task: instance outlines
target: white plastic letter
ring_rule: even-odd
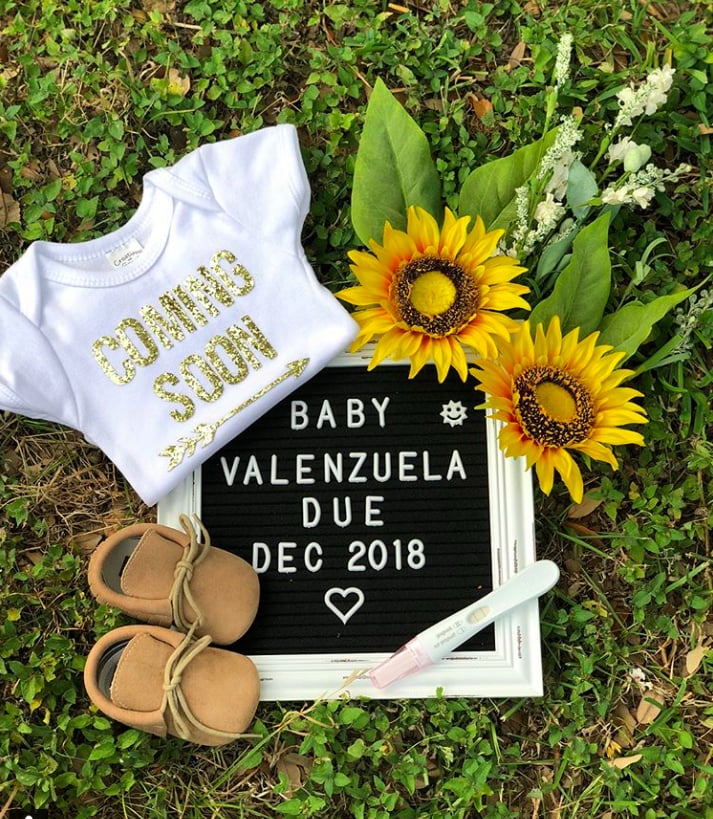
[[[383,400],[379,403],[376,398],[371,398],[372,403],[377,412],[379,419],[379,426],[383,429],[386,425],[385,413],[386,408],[390,402],[390,396],[385,396]]]
[[[253,542],[252,563],[253,568],[257,574],[263,573],[269,569],[271,562],[271,554],[270,549],[266,543],[262,542]]]
[[[360,398],[347,398],[347,424],[348,428],[353,429],[359,428],[363,426],[365,422],[364,405]]]
[[[308,407],[305,401],[299,400],[293,400],[291,403],[291,421],[290,428],[293,430],[301,430],[306,428],[309,424]]]
[[[417,457],[417,452],[413,451],[401,451],[399,454],[399,480],[402,482],[418,480],[417,475],[413,474],[415,464],[407,462],[407,459],[411,459]]]
[[[302,500],[302,522],[303,528],[313,528],[319,524],[321,517],[321,506],[318,500],[312,497],[304,497]]]
[[[384,501],[384,496],[375,496],[370,495],[366,496],[365,519],[365,524],[368,526],[383,526],[384,522],[381,518],[381,509],[375,505]]]
[[[455,448],[452,453],[451,458],[446,476],[446,480],[451,480],[454,473],[458,472],[463,480],[467,479],[466,473],[459,451]]]
[[[298,454],[295,459],[296,479],[296,483],[302,485],[315,483],[315,478],[309,476],[312,470],[312,463],[315,457],[313,454]]]
[[[304,558],[305,567],[312,573],[318,572],[322,567],[323,563],[322,556],[322,548],[318,542],[310,542],[305,549]],[[317,553],[318,557],[316,561],[313,562],[311,554],[314,550]]]
[[[337,426],[329,399],[324,399],[316,425],[316,429],[321,429],[325,422],[328,422],[333,430]]]
[[[344,519],[340,519],[339,514],[339,497],[333,497],[333,513],[334,523],[341,528],[347,527],[352,521],[352,515],[351,498],[347,495],[344,499],[345,513]]]
[[[298,570],[295,566],[291,565],[294,559],[294,555],[287,553],[287,550],[292,550],[296,548],[297,544],[293,542],[278,542],[278,572],[281,574],[289,574],[294,573]]]
[[[232,466],[228,468],[227,460],[223,455],[220,460],[227,486],[232,487],[235,479],[240,460],[239,456],[233,458]]]

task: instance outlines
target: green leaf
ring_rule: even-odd
[[[280,804],[274,807],[275,811],[281,814],[292,816],[296,816],[302,813],[305,806],[303,800],[294,798],[286,802]]]
[[[352,224],[359,239],[366,245],[370,239],[382,240],[385,221],[389,221],[394,229],[406,229],[406,215],[409,206],[420,206],[430,213],[441,223],[442,210],[440,181],[425,134],[394,97],[381,80],[377,80],[368,104],[362,134],[356,159],[351,204]]]
[[[566,255],[569,250],[571,245],[575,238],[577,231],[575,230],[563,238],[555,242],[550,243],[544,247],[541,253],[536,270],[536,280],[541,281],[566,262]]]
[[[62,178],[57,178],[43,187],[43,191],[47,202],[51,202],[55,200],[59,194],[62,188]]]
[[[539,140],[514,152],[508,156],[488,163],[474,170],[465,180],[460,193],[458,215],[480,216],[489,230],[501,228],[506,230],[516,215],[515,191],[525,184],[535,171],[544,153],[554,142],[557,129],[553,129]]]
[[[364,716],[366,713],[362,708],[351,706],[347,706],[340,711],[339,720],[343,725],[350,725]]]
[[[613,346],[617,351],[625,352],[627,358],[634,354],[650,333],[652,326],[662,318],[676,305],[692,295],[696,288],[692,288],[659,297],[648,303],[632,302],[624,306],[614,313],[604,318],[601,324],[601,333],[599,342]]]
[[[115,756],[117,752],[113,737],[107,737],[99,742],[91,751],[88,757],[89,762],[105,759]]]
[[[576,219],[584,221],[591,207],[588,203],[598,194],[598,186],[595,175],[579,160],[575,160],[572,164],[569,171],[566,196],[567,202]]]
[[[563,334],[579,326],[581,337],[585,337],[598,328],[603,316],[608,299],[611,285],[611,264],[608,247],[609,214],[605,213],[580,231],[574,241],[572,257],[557,279],[551,295],[536,305],[531,314],[530,319],[532,326],[541,322],[545,328],[555,315],[559,316]]]

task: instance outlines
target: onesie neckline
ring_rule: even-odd
[[[173,214],[174,201],[170,194],[153,184],[148,174],[144,179],[144,186],[140,203],[130,218],[120,227],[95,239],[73,243],[63,243],[40,241],[34,243],[34,251],[46,259],[46,277],[56,282],[72,286],[107,287],[123,284],[141,276],[154,264],[163,251],[168,240]]]

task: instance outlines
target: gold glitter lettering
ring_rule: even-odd
[[[159,352],[158,348],[150,335],[138,320],[131,318],[126,318],[121,321],[115,330],[116,336],[120,344],[134,362],[140,366],[148,366],[158,358]],[[145,349],[143,354],[137,345],[127,334],[128,329],[132,330]]]
[[[129,383],[133,379],[136,369],[129,359],[122,362],[123,374],[120,374],[114,367],[107,357],[103,349],[116,350],[121,346],[114,337],[104,336],[93,343],[92,349],[94,357],[108,378],[115,384],[122,385]]]
[[[228,335],[236,345],[241,354],[245,357],[253,368],[257,369],[261,368],[261,363],[250,349],[248,345],[268,359],[275,359],[277,353],[254,321],[247,315],[243,315],[242,320],[250,333],[233,323],[227,330]]]
[[[220,336],[216,336],[210,341],[206,347],[206,357],[208,361],[221,378],[227,383],[233,385],[239,383],[245,378],[248,373],[248,366],[240,355],[239,351],[231,339]],[[218,353],[218,348],[222,348],[225,352],[230,362],[237,368],[237,372],[232,371]]]
[[[161,349],[169,350],[221,313],[221,309],[234,306],[236,297],[244,296],[254,288],[254,279],[230,250],[220,250],[213,254],[208,267],[199,265],[196,275],[186,276],[180,284],[158,295],[158,305],[146,304],[138,308],[140,319],[131,317],[121,320],[114,330],[114,335],[105,335],[95,341],[92,347],[93,356],[107,377],[115,384],[127,384],[134,378],[137,366],[144,367],[157,361]],[[245,327],[235,324],[209,342],[204,358],[190,356],[180,365],[186,369],[188,385],[203,391],[202,400],[215,401],[222,394],[222,383],[235,384],[245,379],[249,368],[258,369],[263,365],[258,355],[270,359],[278,355],[250,316],[242,316]],[[111,361],[110,352],[122,349],[129,355],[120,363]],[[172,395],[164,387],[170,380],[165,379],[157,384],[157,389]]]
[[[173,289],[173,291],[183,303],[191,314],[191,316],[198,326],[205,326],[208,322],[205,316],[200,311],[190,295],[184,290],[182,285],[179,285]]]
[[[197,328],[176,298],[170,293],[164,293],[159,298],[159,303],[167,315],[170,324],[176,321],[180,322],[188,333],[194,332]]]
[[[180,404],[184,407],[184,412],[174,408],[170,412],[170,416],[175,420],[180,422],[189,420],[195,414],[195,404],[188,395],[172,392],[164,388],[164,384],[169,384],[174,386],[180,384],[180,379],[173,373],[168,372],[160,375],[155,379],[153,389],[157,396],[163,400]]]
[[[230,273],[221,266],[220,262],[225,261],[229,264],[233,264],[237,261],[234,254],[228,250],[222,250],[214,254],[210,262],[211,268],[220,278],[228,289],[237,297],[243,296],[250,292],[254,286],[254,281],[251,275],[243,265],[239,264],[235,264],[231,272],[235,278],[241,278],[244,283],[240,288],[230,277]]]
[[[220,312],[215,302],[227,307],[234,305],[234,298],[215,276],[209,272],[206,268],[201,266],[197,269],[201,278],[190,276],[184,280],[183,287],[201,306],[209,316],[218,316]]]
[[[152,305],[146,305],[140,308],[139,313],[149,329],[150,329],[164,348],[168,349],[172,348],[174,341],[179,342],[183,340],[185,336],[175,316],[166,317],[161,315]],[[194,330],[195,326],[191,324],[191,328]]]
[[[186,383],[195,393],[200,399],[206,402],[212,402],[218,400],[223,392],[223,384],[220,378],[207,361],[197,354],[191,354],[181,362],[179,369],[184,378]],[[190,369],[194,366],[205,378],[213,391],[209,391],[199,379]]]

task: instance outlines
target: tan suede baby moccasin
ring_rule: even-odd
[[[123,529],[111,535],[97,547],[89,562],[88,576],[91,592],[99,601],[118,608],[134,618],[163,626],[175,625],[180,631],[187,632],[192,627],[196,636],[210,635],[215,643],[226,645],[235,641],[245,633],[256,616],[259,599],[259,583],[257,575],[251,565],[235,555],[210,545],[210,537],[196,517],[204,542],[199,542],[195,528],[187,516],[181,515],[179,520],[184,532],[158,524],[137,524]]]
[[[259,675],[251,659],[233,652],[209,646],[210,636],[194,641],[192,633],[186,635],[158,626],[132,625],[116,629],[103,636],[89,652],[84,671],[84,684],[90,699],[107,716],[131,727],[160,736],[173,735],[197,744],[214,746],[223,745],[240,737],[253,719],[259,700]]]

